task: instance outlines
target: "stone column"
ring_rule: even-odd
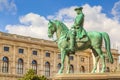
[[[53,73],[51,74],[55,75],[57,71],[57,57],[56,56],[57,54],[54,50],[53,55],[53,66],[52,70],[53,68]]]
[[[17,46],[13,45],[13,53],[12,51],[13,55],[12,67],[13,71],[12,69],[12,74],[16,74],[16,55],[15,57],[16,51],[16,47]]]
[[[31,64],[30,66],[31,62],[30,64],[31,56],[32,51],[31,53],[30,48],[30,47],[25,48],[27,49],[27,53],[26,51],[25,54],[28,59],[26,62],[27,63],[27,67],[25,67],[26,69],[25,73],[26,71],[27,73],[27,70],[31,69]]]
[[[41,51],[40,56],[41,54],[40,63],[41,63],[40,67],[40,71],[43,76],[44,74],[44,66],[45,68],[44,63],[45,65],[44,60],[44,50],[42,48]]]
[[[90,56],[88,56],[88,73],[90,73]]]
[[[76,71],[74,72],[79,73],[80,73],[80,60],[79,55],[76,54],[75,56],[76,60],[75,63],[76,61]]]
[[[38,49],[37,58],[38,56],[37,61],[37,74],[40,75],[41,75],[41,57],[42,59],[41,53],[41,49]]]

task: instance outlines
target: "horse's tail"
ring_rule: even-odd
[[[114,62],[113,58],[110,47],[110,40],[109,36],[106,32],[102,32],[102,37],[103,37],[105,42],[105,46],[107,53],[110,63],[113,63]]]

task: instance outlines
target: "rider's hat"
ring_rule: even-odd
[[[84,7],[79,7],[74,9],[75,11],[80,10],[84,9],[82,8]]]

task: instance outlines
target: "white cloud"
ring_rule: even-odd
[[[78,6],[73,6],[71,7],[62,9],[55,13],[55,15],[50,15],[49,14],[48,19],[51,19],[55,20],[56,19],[62,21],[70,28],[70,25],[71,27],[74,21],[74,19],[76,15],[74,9]]]
[[[16,5],[14,2],[14,0],[0,0],[0,12],[4,12],[2,11],[6,12],[6,11],[10,13],[11,15],[11,13],[14,14],[15,14],[17,10]]]
[[[85,26],[86,30],[91,31],[91,30],[95,31],[93,30],[97,31],[101,31],[102,33],[102,31],[106,32],[110,35],[111,41],[112,46],[113,44],[116,45],[115,47],[114,45],[114,48],[118,48],[116,47],[119,46],[120,46],[120,37],[119,39],[118,34],[120,34],[119,29],[120,31],[120,25],[119,21],[111,18],[107,17],[105,13],[102,13],[102,7],[100,6],[94,6],[92,7],[87,4],[83,6],[84,8],[85,17],[85,21],[84,25],[85,23],[84,28]]]
[[[115,44],[120,45],[120,37],[117,36],[120,34],[119,29],[120,31],[120,23],[118,21],[111,18],[107,17],[105,13],[102,13],[102,7],[100,6],[95,6],[91,7],[90,5],[86,4],[82,6],[84,7],[83,12],[85,15],[85,19],[84,28],[88,31],[99,31],[104,32],[102,31],[109,33],[111,40],[111,44]],[[23,35],[26,35],[34,37],[48,39],[47,34],[47,25],[48,27],[47,23],[48,23],[47,19],[44,19],[46,18],[37,14],[31,13],[28,14],[24,16],[20,17],[20,19],[19,19],[21,24],[15,25],[7,25],[6,28],[7,29],[9,33],[15,33]],[[57,19],[64,22],[68,27],[72,26],[74,19],[76,15],[75,11],[74,10],[75,7],[78,7],[76,6],[72,6],[72,7],[62,9],[57,12],[53,15],[48,15],[47,18],[50,19]]]
[[[47,27],[48,21],[43,17],[37,14],[33,13],[29,13],[29,14],[22,16],[19,18],[21,24],[13,25],[7,25],[6,27],[6,31],[7,29],[9,33],[18,34],[26,36],[29,36],[39,38],[48,39],[47,36]]]
[[[112,14],[114,15],[114,19],[120,21],[120,0],[119,1],[115,3],[113,8],[112,9]]]

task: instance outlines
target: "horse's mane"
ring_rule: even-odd
[[[69,31],[68,27],[62,22],[58,20],[53,20],[59,24],[57,25],[62,25],[61,26],[66,32]],[[59,27],[60,26],[58,26],[58,27]]]

